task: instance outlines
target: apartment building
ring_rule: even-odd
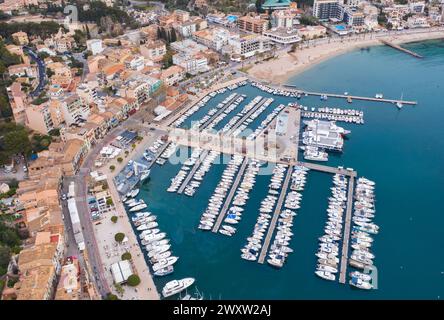
[[[81,294],[80,269],[78,259],[75,257],[69,257],[64,264],[61,269],[60,275],[60,279],[55,294],[55,300],[81,300]]]
[[[238,20],[238,26],[240,30],[250,32],[261,34],[268,29],[268,20],[267,20],[260,16],[256,16],[249,15],[241,17]]]
[[[342,20],[340,14],[341,16],[340,4],[339,0],[314,0],[313,7],[313,16],[314,16],[319,19],[319,20],[324,21],[331,19],[338,19]]]
[[[25,45],[29,44],[29,41],[27,33],[22,31],[18,31],[20,32],[13,33],[11,36],[15,44],[16,43],[18,45]]]
[[[172,86],[176,84],[185,78],[186,73],[184,68],[180,66],[176,65],[174,65],[165,70],[162,70],[161,77],[160,79],[168,86]]]
[[[25,111],[28,105],[28,99],[26,94],[22,90],[22,85],[18,82],[14,82],[11,86],[7,88],[7,92],[12,111],[13,115],[14,121],[19,124],[25,124],[26,118]]]
[[[199,31],[193,33],[193,40],[204,45],[209,48],[219,51],[221,50],[223,46],[227,45],[230,37],[230,33],[227,29],[221,28],[213,28],[211,29],[206,29]]]
[[[233,53],[242,56],[246,58],[250,57],[260,52],[264,52],[270,49],[270,40],[265,37],[257,35],[251,34],[252,35],[247,35],[235,37],[230,38],[229,43],[233,50]]]
[[[154,40],[156,41],[151,41],[146,44],[140,46],[140,51],[142,55],[146,58],[150,59],[155,62],[160,62],[163,58],[163,57],[166,53],[167,52],[165,43],[161,40]]]

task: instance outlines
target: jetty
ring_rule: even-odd
[[[353,178],[357,176],[357,172],[353,170],[323,165],[307,162],[298,162],[297,164],[308,168],[313,170],[327,173],[336,174],[341,174]]]
[[[293,166],[289,166],[281,191],[271,222],[259,256],[258,262],[262,264],[264,263],[265,257],[268,251],[273,233],[276,226],[276,223],[280,214],[284,201],[286,197],[288,187],[290,183],[293,170]]]
[[[245,121],[256,111],[267,101],[267,98],[262,98],[257,104],[240,119],[236,122],[230,130],[228,130],[228,134],[229,134],[233,133],[236,129],[240,127],[243,122]]]
[[[151,168],[161,156],[171,143],[170,141],[163,146],[161,148],[154,157],[154,159],[147,165],[147,169],[151,169]]]
[[[357,100],[365,101],[378,102],[383,102],[388,103],[395,104],[399,102],[405,105],[417,105],[417,101],[398,100],[396,99],[377,98],[371,97],[357,96],[340,94],[326,93],[315,92],[311,92],[300,90],[298,90],[298,92],[313,96],[325,96],[333,98],[339,98]],[[284,86],[292,88],[297,88],[297,86],[288,84],[284,85]]]
[[[221,210],[214,226],[212,230],[212,232],[218,232],[218,231],[227,211],[236,191],[241,180],[248,163],[248,158],[245,158],[238,172],[235,180],[227,197]]]
[[[207,156],[209,154],[209,150],[206,150],[201,153],[201,154],[191,170],[190,171],[186,178],[182,183],[180,187],[177,192],[178,194],[182,194],[184,190],[190,181],[193,177],[195,173],[200,166],[202,162]]]
[[[408,54],[414,57],[422,59],[424,57],[416,53],[415,52],[402,47],[399,45],[393,43],[386,40],[384,40],[380,39],[380,42],[383,43],[383,44],[395,49]]]
[[[199,126],[199,129],[204,129],[211,123],[231,105],[234,101],[240,97],[240,95],[236,93],[232,99],[231,99],[222,107],[212,116],[206,122]]]
[[[354,188],[354,177],[350,177],[348,187],[347,204],[345,220],[345,224],[343,236],[342,248],[341,263],[340,268],[339,283],[346,283],[346,277],[348,258],[348,254],[350,235],[350,231],[351,225],[353,200]]]

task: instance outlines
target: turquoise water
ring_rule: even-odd
[[[416,100],[420,103],[415,107],[406,106],[401,110],[390,104],[354,101],[350,106],[343,100],[330,99],[324,103],[314,97],[302,98],[301,103],[308,106],[350,107],[364,110],[365,125],[343,125],[353,131],[346,143],[343,154],[331,157],[328,165],[341,165],[354,168],[361,175],[376,181],[376,223],[380,225],[380,233],[376,236],[373,251],[376,256],[375,263],[378,268],[378,290],[360,291],[336,282],[328,282],[318,278],[313,274],[316,263],[317,238],[322,235],[332,175],[310,171],[302,201],[302,207],[295,218],[291,246],[294,250],[281,270],[240,259],[240,250],[253,228],[261,201],[266,194],[270,176],[259,176],[236,234],[230,238],[197,229],[198,221],[224,169],[225,165],[214,165],[193,198],[166,192],[170,179],[176,175],[181,165],[168,164],[153,167],[150,180],[143,188],[141,195],[149,204],[149,209],[158,216],[159,226],[170,237],[174,255],[180,256],[173,275],[155,279],[159,292],[166,281],[191,276],[196,278],[196,285],[206,298],[221,299],[429,299],[444,297],[444,240],[442,236],[444,221],[444,206],[442,200],[444,193],[444,102],[444,41],[431,41],[406,45],[426,58],[420,60],[386,47],[373,47],[369,50],[351,52],[324,62],[289,81],[305,89],[370,96],[382,92],[386,98],[399,98],[402,93],[405,100]],[[249,95],[244,104],[258,95],[267,96],[253,87],[245,86],[238,91]],[[277,97],[270,109],[291,99]],[[205,113],[204,109],[195,114],[190,121],[201,118]],[[231,93],[218,96],[209,103],[215,104]],[[252,125],[253,129],[263,120],[264,115]]]

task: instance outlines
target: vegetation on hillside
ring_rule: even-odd
[[[32,149],[32,145],[29,139],[28,132],[26,128],[21,125],[16,124],[11,122],[12,123],[0,123],[0,165],[9,164],[13,156],[20,154],[27,156],[31,155]]]
[[[12,41],[11,35],[16,32],[23,31],[27,33],[30,38],[39,37],[45,39],[58,32],[58,31],[62,26],[55,22],[51,21],[43,21],[38,23],[30,22],[16,22],[10,23],[0,22],[0,36],[8,41]]]
[[[12,255],[20,252],[20,248],[21,240],[18,233],[16,229],[7,225],[5,221],[0,221],[0,276],[4,275],[7,271],[8,264]]]

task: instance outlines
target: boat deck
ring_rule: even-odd
[[[276,224],[282,208],[282,206],[286,197],[287,191],[290,183],[293,170],[293,166],[289,166],[286,175],[276,207],[268,230],[258,260],[259,263],[263,264],[273,235]]]
[[[234,181],[230,191],[221,210],[214,226],[212,230],[212,232],[218,232],[218,231],[223,220],[225,216],[231,202],[240,183],[246,168],[248,164],[248,158],[245,158],[237,174],[235,181]]]

